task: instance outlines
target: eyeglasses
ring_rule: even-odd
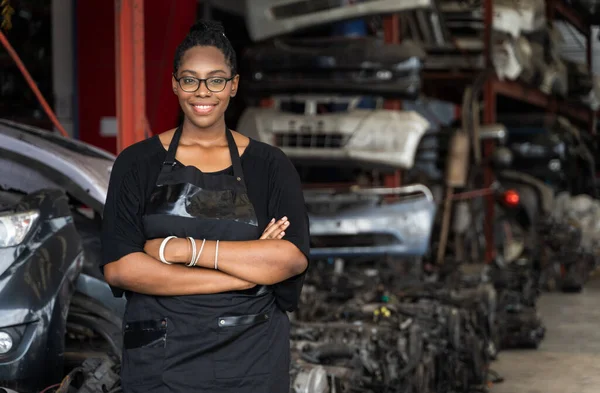
[[[215,93],[222,92],[225,88],[228,82],[235,78],[233,77],[228,78],[220,77],[212,77],[205,79],[200,79],[195,77],[187,76],[183,76],[179,78],[173,75],[175,79],[178,83],[181,88],[184,92],[193,93],[197,91],[200,87],[202,81],[208,90]]]

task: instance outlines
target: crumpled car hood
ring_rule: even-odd
[[[51,185],[63,188],[67,193],[72,195],[95,210],[101,213],[106,197],[111,170],[115,156],[102,150],[81,142],[53,134],[47,131],[5,120],[0,120],[0,155],[3,167],[11,166],[17,169],[35,167],[34,171],[29,171],[32,176],[41,176],[32,180],[24,177],[21,171],[4,171],[0,180],[0,185],[30,193]]]

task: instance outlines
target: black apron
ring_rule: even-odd
[[[124,348],[121,374],[124,393],[187,393],[191,392],[222,393],[288,393],[290,389],[289,380],[289,318],[276,306],[274,294],[269,286],[258,286],[248,291],[234,291],[218,294],[165,297],[129,293],[124,323]],[[238,150],[230,130],[226,130],[234,176],[225,173],[207,174],[192,166],[184,166],[175,160],[176,151],[182,131],[181,125],[175,132],[155,188],[148,202],[143,219],[145,235],[148,239],[174,236],[200,239],[228,241],[257,240],[261,234],[254,208],[248,197]]]

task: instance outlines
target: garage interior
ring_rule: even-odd
[[[170,88],[174,49],[197,19],[220,20],[239,57],[240,91],[225,115],[228,125],[244,135],[280,148],[293,162],[301,178],[310,221],[311,259],[298,310],[291,314],[291,393],[596,393],[600,382],[600,312],[594,309],[599,295],[600,231],[600,0],[176,0],[0,0],[0,295],[0,393],[121,393],[119,375],[124,298],[113,297],[98,268],[101,247],[99,233],[112,161],[126,147],[178,125],[182,115]]]

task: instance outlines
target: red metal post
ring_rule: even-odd
[[[484,219],[484,232],[486,243],[485,262],[490,264],[495,256],[493,223],[494,221],[494,200],[492,195],[486,196],[486,215]],[[484,0],[484,50],[486,67],[490,67],[492,63],[491,55],[492,39],[493,9],[493,0]],[[490,78],[486,83],[484,87],[484,108],[483,119],[485,124],[490,124],[496,122],[496,105],[495,78]],[[488,187],[494,182],[494,175],[491,169],[486,165],[484,172],[484,187]],[[489,157],[493,152],[494,146],[492,141],[485,141],[483,148],[483,157]]]
[[[146,138],[147,123],[146,112],[144,40],[144,0],[115,0],[115,25],[116,71],[117,133],[117,152],[121,151],[128,146]]]
[[[393,14],[384,17],[384,39],[387,44],[397,44],[401,41],[400,32],[400,22],[398,14]],[[384,176],[384,183],[385,187],[399,187],[401,184],[401,172],[397,170],[394,173]],[[384,104],[384,108],[390,110],[402,110],[402,104],[401,100],[395,99],[385,100]]]
[[[494,210],[495,204],[493,194],[486,196],[486,215],[484,221],[484,233],[486,241],[485,263],[491,263],[495,256],[494,239]],[[493,124],[496,120],[496,105],[495,78],[493,78],[486,83],[484,90],[484,124]],[[484,187],[488,189],[494,181],[494,173],[488,164],[484,169]],[[494,141],[485,141],[483,148],[483,157],[490,157],[494,151]]]
[[[385,16],[383,21],[384,33],[384,37],[385,43],[392,44],[397,44],[401,41],[400,32],[400,23],[398,14],[393,14]],[[401,110],[401,100],[386,100],[384,103],[384,108],[391,110]]]
[[[492,44],[491,39],[492,35],[493,13],[493,0],[484,0],[483,8],[484,22],[484,52],[486,68],[492,65],[491,56],[491,48]]]

